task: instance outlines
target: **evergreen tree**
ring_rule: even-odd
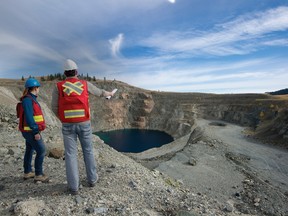
[[[61,73],[57,73],[56,78],[57,76],[57,80],[62,80],[62,76]]]
[[[49,80],[52,81],[54,80],[54,77],[51,73],[49,76]]]

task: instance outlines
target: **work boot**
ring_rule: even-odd
[[[35,174],[34,172],[30,172],[28,173],[24,173],[23,179],[26,180],[32,178],[34,178]]]
[[[95,186],[98,181],[98,176],[96,173],[96,180],[92,182],[88,182],[88,186],[91,187],[95,187]]]
[[[93,182],[88,182],[88,186],[91,187],[95,187],[95,186],[98,181],[98,179],[97,179]]]
[[[88,183],[88,186],[91,187],[95,187],[96,183],[96,181],[94,182]]]
[[[79,194],[78,190],[74,191],[76,190],[69,190],[70,194],[73,195],[78,195]]]
[[[37,174],[34,178],[34,182],[36,183],[39,182],[43,182],[44,183],[49,182],[49,177],[44,174],[42,175],[38,175],[37,177]]]

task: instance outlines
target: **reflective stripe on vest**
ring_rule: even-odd
[[[64,115],[65,119],[72,118],[86,117],[85,116],[85,110],[83,109],[76,109],[74,110],[64,110]]]
[[[24,131],[28,131],[26,132],[31,131],[33,130],[28,126],[24,126]]]
[[[83,85],[80,81],[73,83],[72,83],[68,81],[66,81],[62,86],[64,87],[63,91],[69,96],[70,94],[74,92],[75,93],[78,95],[81,95],[84,89],[83,88],[82,89]]]
[[[43,115],[36,115],[38,116],[33,116],[35,123],[43,122],[44,120],[44,119]],[[24,126],[24,131],[31,131],[32,129],[28,126]]]
[[[43,115],[36,115],[38,116],[33,116],[34,119],[36,123],[39,122],[43,122],[44,120],[44,119]]]

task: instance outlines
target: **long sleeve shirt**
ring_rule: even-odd
[[[24,114],[26,121],[26,122],[28,125],[32,130],[32,132],[34,135],[39,133],[39,128],[35,121],[33,117],[33,100],[40,105],[37,100],[37,96],[31,93],[27,93],[34,99],[32,99],[29,97],[24,97],[24,99],[22,101],[22,105],[24,110]]]

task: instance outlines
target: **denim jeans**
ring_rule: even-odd
[[[86,172],[88,183],[93,183],[97,181],[98,176],[97,178],[96,162],[94,157],[92,139],[92,134],[91,125],[89,121],[88,123],[64,124],[62,126],[62,131],[64,143],[65,151],[65,156],[66,174],[68,186],[70,190],[74,191],[78,191],[79,185],[79,178],[78,161],[77,152],[78,154],[77,141],[77,136],[80,141],[85,163]]]
[[[40,140],[35,140],[33,135],[32,132],[22,132],[22,135],[25,139],[26,148],[24,158],[24,173],[27,173],[32,172],[32,164],[31,166],[34,150],[36,151],[36,155],[34,164],[35,172],[36,175],[43,175],[43,163],[46,152],[46,149],[42,138],[42,136]]]

